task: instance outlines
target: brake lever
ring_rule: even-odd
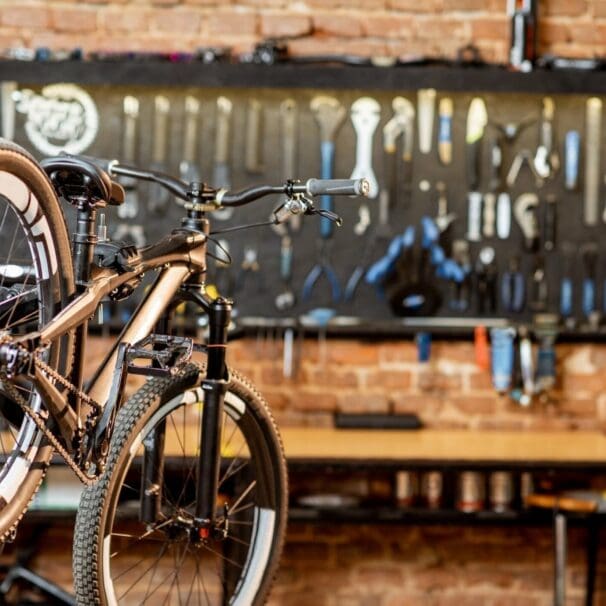
[[[312,207],[307,210],[305,214],[314,215],[318,215],[322,218],[324,218],[334,223],[339,227],[341,227],[343,223],[342,218],[337,214],[329,210],[319,208]]]
[[[330,221],[335,223],[338,227],[342,226],[342,218],[337,214],[328,210],[320,208],[316,208],[310,199],[300,194],[295,194],[273,211],[274,224],[279,224],[285,222],[290,215],[297,215],[301,214],[310,215],[317,215]]]

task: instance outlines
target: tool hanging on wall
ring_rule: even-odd
[[[333,223],[337,217],[333,212],[332,196],[321,196],[321,209],[324,214],[320,219],[320,240],[318,250],[318,261],[312,268],[304,280],[302,296],[304,301],[308,301],[319,278],[324,274],[328,280],[331,290],[331,298],[333,302],[339,302],[341,295],[341,290],[338,278],[330,260],[330,245],[334,232],[334,227]],[[322,96],[315,97],[311,100],[310,107],[320,131],[321,147],[321,179],[332,179],[335,150],[335,137],[346,116],[346,109],[335,97]]]
[[[533,157],[530,150],[525,149],[519,151],[514,157],[506,178],[506,183],[509,188],[513,188],[515,186],[521,170],[526,164],[528,166],[535,178],[535,184],[537,188],[543,187],[543,179],[536,170]]]
[[[201,176],[199,167],[197,161],[197,149],[199,125],[200,102],[194,97],[189,95],[185,97],[184,113],[184,120],[183,133],[184,131],[182,158],[179,165],[180,178],[188,183],[201,181]]]
[[[547,309],[549,294],[549,286],[547,280],[547,276],[545,268],[545,260],[542,254],[536,254],[534,261],[534,266],[531,278],[531,290],[529,298],[529,306],[532,311],[537,312],[542,312]]]
[[[366,178],[369,183],[369,189],[368,198],[376,198],[379,191],[379,185],[372,166],[373,148],[373,136],[380,120],[380,105],[375,99],[368,97],[362,97],[354,102],[351,107],[351,118],[356,134],[356,163],[350,178],[353,179]]]
[[[496,223],[496,228],[497,234],[500,239],[508,239],[510,235],[511,223],[511,199],[509,193],[505,192],[500,192],[497,198]]]
[[[546,197],[546,200],[544,205],[543,224],[543,246],[546,251],[550,252],[555,250],[557,231],[557,198],[552,193]]]
[[[535,391],[535,386],[534,381],[535,375],[532,351],[532,344],[527,326],[520,326],[518,329],[518,352],[519,372],[514,372],[514,376],[512,389],[510,393],[510,397],[521,406],[528,407],[532,402]]]
[[[539,233],[537,215],[537,208],[539,204],[539,200],[536,194],[528,192],[520,195],[516,200],[514,204],[514,215],[523,233],[525,249],[529,252],[536,252],[539,247]]]
[[[497,266],[495,260],[496,254],[494,248],[490,247],[483,247],[478,254],[475,268],[476,282],[477,310],[480,316],[487,313],[495,313],[497,306]]]
[[[525,303],[525,278],[520,268],[520,259],[518,255],[513,255],[508,262],[508,269],[503,274],[501,280],[501,304],[504,311],[508,313],[519,313],[523,311]]]
[[[374,252],[378,249],[386,248],[393,235],[390,219],[390,213],[399,199],[398,192],[399,191],[397,141],[402,135],[402,158],[404,165],[410,164],[412,159],[414,116],[414,108],[408,100],[397,96],[392,103],[394,115],[383,128],[383,145],[386,183],[379,193],[378,216],[376,226],[365,247],[364,252],[349,278],[344,293],[344,300],[349,301],[353,299],[360,281],[366,272],[372,260]]]
[[[509,54],[509,65],[515,69],[526,72],[531,71],[536,57],[537,3],[533,0],[508,0],[507,9],[507,13],[511,18],[511,40]]]
[[[280,268],[280,275],[283,285],[283,289],[275,298],[274,303],[276,308],[280,311],[288,310],[293,308],[296,302],[296,297],[292,287],[292,267],[293,249],[292,240],[289,235],[283,235],[281,241]]]
[[[580,157],[580,135],[579,131],[573,130],[567,132],[565,136],[565,186],[567,190],[572,191],[578,188],[579,165]]]
[[[470,308],[471,286],[471,276],[472,272],[469,242],[460,238],[452,243],[452,258],[462,270],[462,279],[459,281],[450,281],[450,294],[448,302],[448,306],[450,310],[458,312],[465,312]]]
[[[8,140],[14,140],[15,132],[15,94],[17,90],[17,83],[13,81],[1,81],[0,86],[1,117],[2,137]]]
[[[555,113],[555,104],[552,98],[546,96],[543,100],[542,116],[539,127],[539,144],[536,151],[533,164],[536,172],[542,179],[551,179],[559,169],[560,165],[559,155],[553,125]]]
[[[537,362],[537,366],[535,382],[535,393],[538,395],[545,394],[555,386],[556,380],[556,358],[555,343],[558,333],[558,327],[559,319],[557,314],[541,314],[535,317],[534,332],[538,341]]]
[[[598,254],[597,253],[597,246],[594,242],[590,242],[583,245],[580,250],[583,269],[582,296],[581,306],[584,317],[591,322],[595,322],[595,317],[597,308],[596,301],[596,296],[597,274],[596,274]]]
[[[139,100],[132,96],[125,96],[123,100],[123,128],[122,151],[121,156],[125,164],[134,166],[137,165],[137,145],[139,109]],[[138,181],[130,177],[120,177],[119,182],[124,187],[125,193],[125,198],[124,203],[117,208],[118,217],[122,219],[127,219],[134,218],[138,212]]]
[[[515,330],[510,327],[505,328],[491,328],[490,332],[491,342],[491,356],[492,380],[494,388],[500,393],[505,393],[511,388],[514,362],[514,346]]]
[[[598,224],[600,188],[600,159],[602,116],[602,100],[596,97],[587,99],[586,107],[585,164],[584,203],[584,220],[587,225],[594,226]]]
[[[435,89],[420,89],[417,94],[418,116],[418,129],[419,149],[421,153],[426,154],[430,153],[432,148],[433,130],[435,110],[435,102],[437,93]]]
[[[468,192],[468,229],[467,238],[471,241],[479,241],[481,237],[482,196],[479,192],[480,178],[481,145],[487,120],[487,112],[484,100],[476,96],[470,103],[467,117],[466,140],[466,164]]]
[[[167,172],[168,167],[167,165],[168,119],[170,111],[170,102],[168,98],[158,94],[154,99],[154,119],[151,169],[160,172]],[[158,215],[162,215],[166,212],[170,199],[170,192],[159,184],[151,182],[148,191],[149,201],[149,207],[152,213]]]
[[[439,108],[439,120],[438,143],[438,157],[443,165],[450,165],[452,161],[452,131],[453,105],[453,100],[448,97],[440,99]]]
[[[574,275],[575,247],[569,242],[565,242],[562,246],[562,272],[560,286],[560,292],[559,311],[566,324],[570,322],[574,309]]]
[[[260,174],[264,172],[262,156],[263,128],[264,124],[263,117],[263,107],[261,103],[258,99],[250,98],[248,102],[246,118],[245,149],[245,168],[248,173],[253,174]]]
[[[295,100],[291,98],[287,98],[281,102],[279,110],[280,120],[280,131],[282,150],[281,159],[282,179],[294,179],[297,174],[297,152],[298,130],[298,106]],[[297,232],[301,226],[301,215],[290,213],[290,217],[287,224],[292,231]],[[280,203],[285,203],[288,197],[285,195],[280,199]]]
[[[216,105],[216,121],[215,144],[213,174],[213,188],[231,190],[231,178],[230,156],[231,138],[232,101],[224,96],[220,96],[217,100]],[[233,214],[234,210],[233,207],[227,207],[214,212],[213,217],[220,220],[229,220]]]

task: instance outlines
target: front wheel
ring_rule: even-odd
[[[264,400],[247,381],[234,372],[231,376],[222,419],[221,461],[217,515],[224,531],[201,541],[193,540],[191,531],[195,504],[196,463],[200,445],[200,420],[203,396],[199,383],[200,368],[192,364],[177,378],[150,379],[124,406],[118,416],[105,472],[98,482],[84,491],[76,521],[73,564],[77,601],[81,605],[189,604],[250,606],[264,603],[277,568],[285,530],[287,494],[286,466],[275,424]],[[149,510],[150,492],[149,475],[150,461],[155,461],[157,481],[151,492],[157,497],[151,521]]]

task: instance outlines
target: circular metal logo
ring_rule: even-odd
[[[99,119],[97,108],[91,96],[78,86],[71,84],[53,84],[43,88],[40,94],[28,89],[14,92],[17,111],[26,115],[25,130],[30,141],[41,153],[51,156],[64,152],[78,154],[86,150],[94,141],[98,131]]]

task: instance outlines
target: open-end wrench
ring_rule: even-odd
[[[296,302],[296,297],[292,287],[292,240],[289,235],[284,235],[281,240],[280,271],[280,276],[283,282],[284,288],[275,298],[274,302],[277,309],[281,311],[292,309]]]
[[[181,161],[179,165],[179,170],[181,179],[188,183],[199,181],[201,180],[199,167],[196,160],[196,154],[200,107],[200,103],[194,96],[186,96],[185,101],[184,134],[184,143]]]
[[[420,89],[418,92],[418,118],[419,148],[422,154],[427,154],[431,151],[432,145],[433,129],[435,109],[436,89]]]
[[[452,98],[446,97],[440,100],[439,107],[439,119],[438,142],[438,156],[442,164],[446,165],[450,165],[452,161],[452,128],[453,106]]]
[[[295,178],[297,171],[297,159],[298,107],[296,101],[290,97],[281,102],[279,110],[280,118],[280,126],[282,150],[282,180]],[[299,231],[301,226],[301,215],[297,214],[289,213],[288,227],[294,232]],[[281,201],[283,203],[288,199],[285,194]]]
[[[168,98],[161,95],[157,95],[154,100],[154,121],[151,170],[162,172],[167,172],[167,167],[168,120],[170,109],[170,103]],[[167,207],[170,201],[170,192],[159,184],[151,182],[149,189],[149,203],[151,212],[160,215],[166,212]]]
[[[310,108],[320,129],[321,145],[321,179],[331,179],[333,175],[333,169],[335,149],[334,139],[346,116],[346,109],[336,98],[322,95],[314,97],[311,101]],[[323,216],[320,220],[320,230],[322,237],[331,238],[333,231],[333,222]],[[321,210],[332,212],[333,208],[331,196],[325,195],[321,197]]]
[[[139,113],[139,100],[131,95],[123,97],[123,125],[122,158],[125,164],[132,165],[137,165],[137,133]],[[123,204],[118,206],[117,213],[119,218],[124,219],[134,218],[138,212],[138,184],[137,180],[131,177],[121,177],[120,182],[124,188],[125,192],[125,200]]]
[[[253,174],[258,174],[263,172],[264,168],[262,160],[262,150],[263,110],[261,102],[257,99],[251,98],[248,102],[246,122],[245,151],[245,167],[247,172]]]
[[[379,191],[379,185],[372,167],[372,160],[373,152],[372,145],[374,133],[380,121],[380,105],[375,99],[368,97],[362,97],[353,103],[351,109],[351,118],[357,138],[356,151],[356,163],[350,178],[353,179],[366,178],[369,183],[369,198],[376,198]]]
[[[334,139],[345,118],[346,109],[336,98],[322,95],[314,97],[309,104],[320,130],[321,146],[321,179],[331,179],[333,174],[335,144]],[[316,283],[322,274],[326,275],[331,288],[331,297],[333,302],[338,302],[341,296],[341,288],[336,274],[330,261],[329,242],[333,235],[334,229],[333,222],[329,216],[321,216],[320,221],[320,235],[321,239],[318,252],[318,259],[304,280],[302,297],[304,301],[309,299]],[[324,213],[333,213],[332,196],[321,196],[321,208]]]
[[[231,189],[231,178],[229,161],[230,155],[231,118],[233,105],[230,99],[221,96],[217,99],[216,108],[216,122],[215,145],[213,176],[213,187],[227,190]],[[226,220],[230,219],[234,211],[233,207],[227,207],[214,212],[213,216],[220,220]]]

